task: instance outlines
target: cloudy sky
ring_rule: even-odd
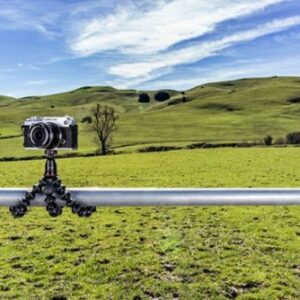
[[[300,0],[63,0],[0,0],[0,94],[12,95],[17,97],[58,92],[89,85],[110,85],[121,88],[152,89],[172,88],[182,90],[207,82],[248,77],[283,75],[300,75]]]

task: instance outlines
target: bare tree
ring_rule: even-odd
[[[92,116],[92,126],[95,131],[96,135],[96,141],[100,150],[102,155],[106,155],[110,148],[112,140],[112,135],[117,129],[116,122],[118,117],[114,108],[107,106],[103,106],[99,104],[91,110]]]

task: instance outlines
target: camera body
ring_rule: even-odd
[[[41,150],[72,150],[77,149],[78,145],[78,130],[76,122],[74,118],[69,116],[65,116],[63,117],[31,117],[26,119],[22,127],[24,136],[24,146],[26,149]]]

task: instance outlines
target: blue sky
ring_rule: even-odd
[[[40,95],[64,91],[88,85],[111,85],[119,88],[158,89],[170,88],[180,90],[186,89],[207,82],[249,77],[284,75],[300,75],[300,0],[146,0],[0,0],[0,94],[16,96]]]

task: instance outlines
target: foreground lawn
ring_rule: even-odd
[[[58,160],[58,167],[60,176],[66,185],[71,186],[135,187],[295,187],[300,186],[300,175],[298,166],[300,166],[300,148],[288,147],[290,148],[227,148],[195,150],[187,150],[138,154],[131,154],[102,157],[76,158]],[[34,161],[14,162],[0,162],[0,186],[14,186],[19,187],[30,186],[42,176],[44,169],[44,161],[39,159]]]
[[[72,215],[66,210],[60,218],[51,219],[43,209],[35,208],[23,219],[13,220],[4,208],[0,210],[1,221],[0,238],[0,299],[215,299],[300,299],[300,207],[215,207],[157,208],[99,208],[97,213],[89,219],[80,219]],[[58,162],[61,177],[68,186],[173,187],[299,187],[300,177],[298,170],[300,163],[299,148],[252,148],[248,149],[224,149],[181,151],[162,153],[120,155],[107,157],[65,159]],[[43,173],[43,161],[0,163],[0,186],[31,186]]]

